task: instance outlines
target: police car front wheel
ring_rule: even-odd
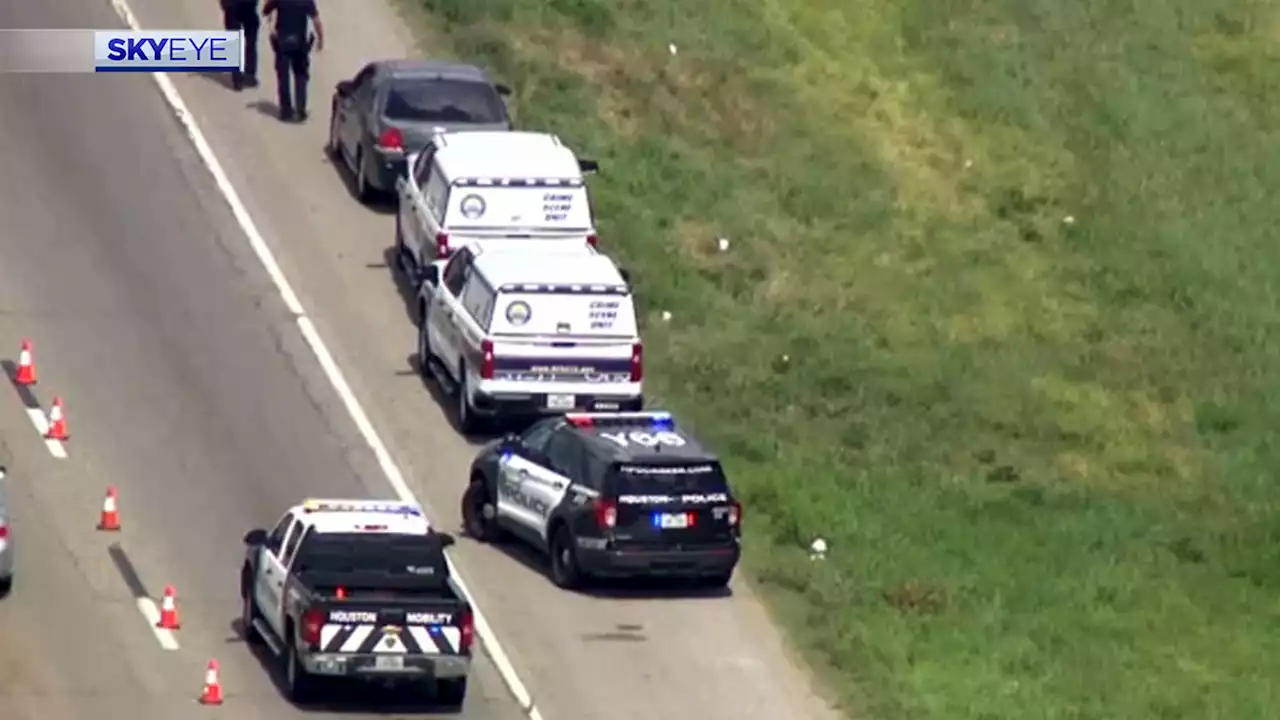
[[[496,509],[483,479],[476,479],[467,487],[462,500],[462,513],[464,526],[469,536],[480,542],[491,543],[499,540],[500,530],[496,521]]]

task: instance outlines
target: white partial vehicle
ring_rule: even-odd
[[[415,286],[424,267],[474,240],[497,241],[555,240],[595,246],[598,238],[583,174],[599,171],[597,162],[578,158],[556,135],[528,132],[468,131],[436,133],[421,152],[410,157],[405,175],[396,183],[399,200],[396,227],[397,263]]]
[[[574,411],[610,412],[639,410],[643,404],[643,345],[639,336],[631,289],[614,263],[605,255],[576,252],[522,252],[517,249],[489,250],[471,245],[462,247],[450,259],[427,265],[419,295],[419,362],[424,374],[437,379],[456,400],[459,427],[471,433],[486,421],[500,418],[525,419]]]

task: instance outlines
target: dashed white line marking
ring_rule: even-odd
[[[36,408],[25,408],[29,418],[51,455],[58,459],[67,459],[68,454],[62,441],[46,438],[49,427],[48,418],[42,409]]]
[[[181,648],[172,630],[158,627],[161,617],[158,605],[151,597],[137,597],[136,602],[137,608],[147,622],[150,629],[163,649],[169,651],[176,651]]]
[[[164,73],[151,74],[162,95],[184,127],[199,156],[209,171],[260,262],[276,287],[287,309],[294,315],[301,333],[364,439],[374,454],[386,479],[401,500],[420,504],[432,514],[429,506],[417,500],[405,481],[404,477],[315,327],[234,187],[209,143],[168,75]],[[461,593],[472,606],[477,633],[484,649],[517,702],[530,720],[543,720],[532,698],[452,559],[445,558]],[[112,7],[130,29],[140,31],[142,27],[125,0],[111,0]]]

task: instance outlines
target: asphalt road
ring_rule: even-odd
[[[191,717],[279,718],[307,715],[282,699],[267,668],[240,640],[236,628],[241,534],[252,526],[268,526],[303,495],[387,496],[391,490],[380,480],[267,278],[251,258],[241,232],[151,80],[144,76],[0,76],[0,342],[11,360],[22,337],[33,338],[40,377],[37,398],[46,407],[54,395],[64,396],[71,436],[66,460],[51,456],[11,386],[0,387],[0,436],[14,491],[19,565],[15,590],[0,605],[0,714],[7,719],[109,717],[164,720]],[[0,3],[0,26],[107,27],[119,24],[106,5],[85,0],[58,3]],[[479,720],[510,720],[522,716],[490,663],[481,659],[463,717]],[[176,650],[163,649],[136,605],[139,591],[157,598],[168,583],[177,588],[183,623]],[[431,711],[425,704],[360,692],[336,694],[333,706],[312,709],[349,714],[371,701],[384,710]],[[219,659],[227,700],[218,710],[196,706],[206,662]],[[123,533],[94,531],[108,484],[118,485]]]
[[[50,457],[14,395],[0,403],[0,423],[19,495],[21,572],[15,594],[0,604],[0,696],[34,717],[290,717],[295,715],[231,627],[238,612],[235,578],[245,528],[273,523],[281,509],[306,494],[389,496],[390,491],[178,124],[146,76],[8,77],[0,77],[0,213],[6,238],[0,245],[0,351],[27,335],[35,340],[41,375],[40,400],[65,396],[72,436],[66,461]],[[173,78],[386,443],[435,519],[452,529],[472,449],[413,371],[414,331],[386,261],[393,219],[358,205],[324,155],[329,88],[373,58],[411,54],[402,26],[380,0],[324,4],[331,46],[314,60],[314,119],[308,126],[281,126],[271,116],[274,83],[240,96],[204,75]],[[576,595],[554,589],[537,561],[462,542],[454,553],[547,720],[673,718],[820,720],[832,715],[816,698],[756,599],[740,582],[728,597],[691,597],[684,593]],[[152,597],[170,582],[179,590],[184,623],[176,652],[160,649],[108,549],[115,541]],[[93,0],[41,3],[1,0],[0,27],[112,27],[120,24],[106,4]],[[135,0],[133,10],[146,28],[213,27],[219,21],[213,0]],[[478,720],[504,720],[521,716],[490,663],[481,660],[464,716]],[[218,657],[229,698],[221,712],[194,707],[205,663]],[[105,485],[119,485],[125,532],[114,538],[93,531]]]

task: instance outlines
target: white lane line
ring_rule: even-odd
[[[49,427],[47,416],[42,409],[26,407],[26,412],[38,434],[43,440],[46,447],[52,456],[58,459],[67,459],[68,455],[62,441],[46,438]]]
[[[159,609],[155,601],[148,597],[138,597],[135,604],[162,648],[168,651],[178,651],[180,647],[175,635],[171,630],[158,627],[161,617]]]
[[[229,206],[255,254],[275,285],[288,310],[294,315],[301,333],[364,439],[374,454],[386,479],[401,500],[422,504],[433,516],[429,506],[417,500],[408,486],[402,473],[379,436],[311,320],[306,315],[301,303],[200,128],[167,73],[156,73],[151,76],[178,119]],[[472,606],[477,633],[485,650],[517,702],[530,720],[543,720],[531,696],[452,559],[446,558],[461,593]],[[143,29],[125,0],[111,0],[112,7],[130,29],[138,31]]]

